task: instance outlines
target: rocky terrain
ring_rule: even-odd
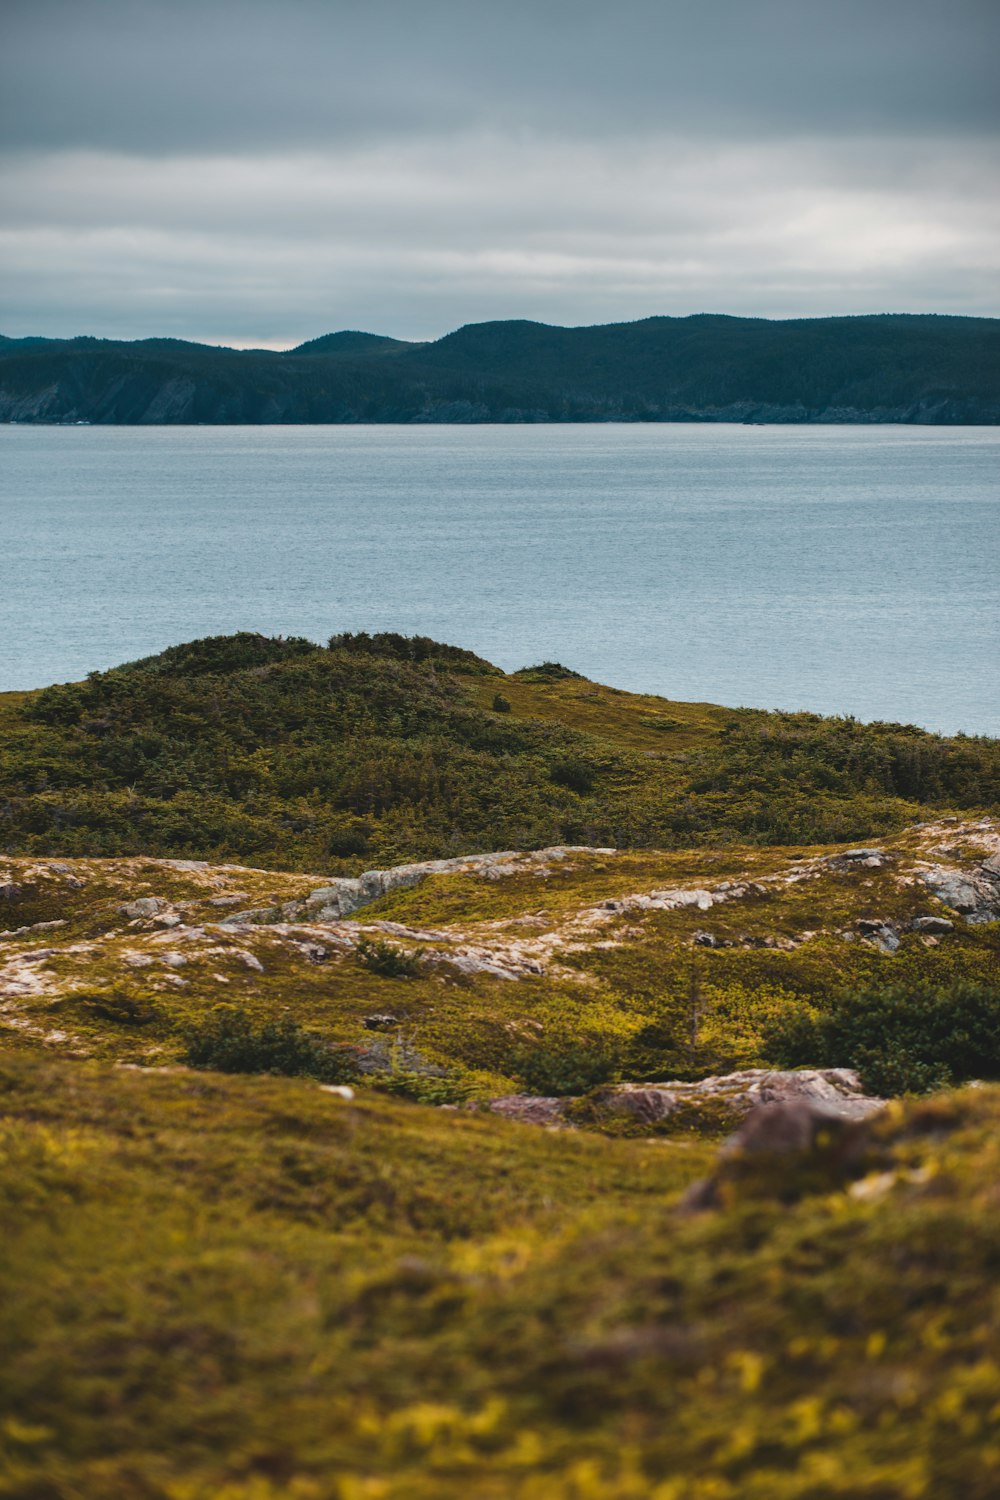
[[[0,868],[0,1025],[26,1044],[151,1066],[178,1059],[186,1030],[220,1005],[245,1005],[261,1017],[289,1015],[356,1059],[364,1076],[396,1071],[453,1079],[457,1090],[515,1118],[567,1118],[567,1101],[501,1085],[517,1080],[534,1051],[571,1048],[609,1062],[602,1109],[644,1120],[665,1119],[681,1100],[718,1098],[743,1109],[760,1093],[760,1078],[737,1070],[768,1064],[766,1033],[777,1004],[815,994],[818,973],[828,985],[997,979],[996,923],[1000,918],[1000,826],[988,819],[947,819],[917,825],[877,846],[799,851],[745,850],[691,856],[567,846],[427,861],[332,880],[188,860],[7,858]],[[612,1053],[629,1056],[659,1024],[663,1060],[702,1075],[727,1064],[733,1078],[613,1082]],[[830,1073],[825,1095],[857,1093]]]

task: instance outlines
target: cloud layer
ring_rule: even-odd
[[[581,0],[507,4],[321,0],[90,0],[15,0],[5,11],[0,82],[3,301],[0,326],[6,334],[91,332],[128,338],[160,333],[238,344],[285,344],[345,325],[421,339],[480,318],[523,316],[572,323],[708,310],[776,316],[888,310],[997,313],[997,97],[990,66],[1000,40],[1000,8],[988,0],[816,4],[811,0],[623,0],[615,9]]]

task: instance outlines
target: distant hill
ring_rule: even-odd
[[[390,337],[353,330],[346,330],[321,336],[306,342],[288,351],[289,355],[337,354],[342,355],[373,354],[387,353],[392,350],[402,350],[416,346]]]
[[[779,321],[703,314],[685,318],[656,317],[630,323],[570,329],[518,320],[468,325],[432,343],[415,344],[353,330],[327,334],[286,352],[232,350],[168,339],[121,342],[91,338],[0,340],[0,421],[151,424],[682,421],[987,424],[1000,423],[1000,320],[909,314]]]

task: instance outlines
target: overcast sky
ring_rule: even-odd
[[[0,332],[16,335],[177,336],[221,343],[283,347],[343,326],[427,339],[467,322],[514,316],[573,325],[706,310],[779,317],[896,310],[1000,314],[1000,155],[997,151],[1000,0],[366,0],[0,0]]]

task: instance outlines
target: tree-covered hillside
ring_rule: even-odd
[[[0,340],[0,420],[117,423],[272,423],[689,420],[992,423],[1000,422],[1000,320],[926,315],[899,315],[776,321],[704,314],[583,328],[561,328],[523,321],[471,324],[427,345],[351,331],[325,335],[285,353],[228,350],[162,338],[126,343],[89,338]]]

